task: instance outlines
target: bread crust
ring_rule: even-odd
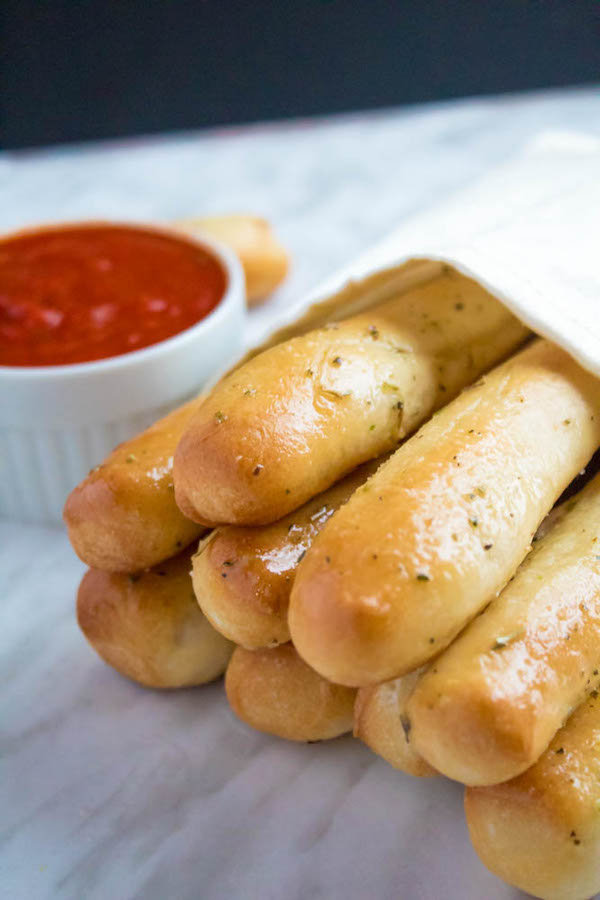
[[[67,499],[63,515],[70,541],[77,555],[90,567],[111,572],[136,572],[150,567],[178,553],[206,530],[185,518],[175,503],[172,470],[175,447],[184,429],[200,406],[203,398],[197,398],[175,410],[135,437],[122,443],[73,490]]]
[[[354,711],[354,735],[395,768],[416,777],[433,777],[438,774],[416,750],[412,740],[410,724],[407,714],[407,704],[421,673],[421,669],[402,677],[376,686],[362,688],[358,690]]]
[[[234,646],[214,630],[199,608],[193,592],[190,577],[191,547],[184,552],[148,571],[138,575],[115,574],[91,569],[84,576],[77,595],[77,617],[79,625],[89,643],[104,660],[123,675],[145,686],[155,688],[175,688],[199,685],[213,680],[223,674]]]
[[[291,589],[297,565],[329,518],[376,469],[382,460],[377,460],[360,467],[344,479],[297,510],[273,524],[259,528],[236,526],[224,526],[212,532],[209,538],[202,542],[193,559],[192,579],[195,591],[204,613],[216,629],[236,643],[250,650],[276,646],[290,640],[287,614]]]
[[[299,566],[290,601],[289,620],[291,637],[301,656],[326,679],[356,686],[382,682],[417,668],[450,644],[462,628],[505,586],[528,551],[535,530],[567,484],[589,459],[600,442],[600,382],[582,369],[564,351],[540,339],[488,375],[446,407],[400,448],[327,524]]]
[[[263,218],[241,214],[216,216],[179,220],[173,224],[179,229],[197,236],[205,234],[228,245],[238,256],[244,270],[248,305],[253,306],[260,302],[273,292],[286,276],[289,266],[288,254],[277,239],[269,223]]]
[[[414,742],[420,753],[444,775],[470,785],[490,785],[513,778],[530,767],[537,760],[571,712],[600,681],[600,475],[595,478],[585,489],[568,503],[564,518],[536,545],[500,596],[475,620],[438,659],[418,684],[407,706]]]
[[[353,709],[356,692],[349,688],[329,683],[308,667],[297,654],[291,642],[275,648],[250,651],[240,647],[236,648],[227,669],[225,683],[227,697],[232,709],[241,720],[255,729],[292,741],[315,741],[334,738],[352,730]]]
[[[214,389],[183,435],[175,453],[174,476],[177,503],[187,516],[205,524],[265,525],[284,516],[327,488],[363,462],[388,452],[458,391],[521,343],[529,332],[477,283],[450,270],[439,278],[412,289],[363,314],[295,337],[256,355],[230,374]]]
[[[483,863],[504,881],[545,900],[585,900],[600,891],[600,759],[598,752],[600,741],[600,699],[595,691],[572,716],[534,766],[516,778],[497,786],[467,788],[465,795],[465,812],[472,842]]]

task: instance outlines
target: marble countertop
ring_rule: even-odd
[[[84,567],[73,555],[63,532],[0,521],[0,675],[2,686],[0,701],[0,895],[15,900],[46,898],[176,900],[315,900],[329,898],[388,900],[501,900],[521,896],[486,872],[470,847],[462,813],[462,789],[444,780],[416,781],[396,772],[349,737],[309,746],[289,744],[251,731],[233,717],[225,701],[222,684],[168,694],[143,690],[112,673],[87,646],[74,621],[74,595]],[[251,318],[250,333],[262,329],[271,316],[410,216],[442,201],[503,160],[540,129],[584,129],[600,135],[600,93],[581,89],[529,95],[479,99],[336,118],[0,155],[0,229],[51,219],[102,217],[159,220],[210,212],[251,211],[271,218],[294,257],[293,274],[274,300]]]

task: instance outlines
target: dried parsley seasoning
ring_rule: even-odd
[[[422,582],[429,582],[431,579],[429,575],[425,573],[421,572],[418,572],[416,576],[416,580]]]
[[[235,559],[230,559],[223,561],[222,565],[225,567],[232,567],[235,565],[236,561]]]
[[[217,411],[214,416],[215,421],[219,424],[223,423],[227,418],[228,417],[222,413],[224,412],[218,411]]]
[[[337,356],[332,360],[331,364],[337,367],[341,366],[341,365],[343,361],[341,357]]]
[[[405,714],[400,714],[400,721],[407,743],[411,742],[410,741],[410,733],[412,728],[412,724],[410,718]]]
[[[371,338],[376,341],[379,337],[379,331],[375,325],[370,325],[367,330],[367,332]]]
[[[133,454],[130,453],[127,457],[126,456],[125,462],[129,464],[137,461],[137,457]]]

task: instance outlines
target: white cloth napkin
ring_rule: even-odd
[[[600,376],[600,141],[582,133],[542,133],[517,156],[442,206],[405,224],[305,297],[300,305],[300,309],[341,289],[350,279],[355,281],[414,257],[446,261],[481,283],[536,332],[559,344],[589,370]]]

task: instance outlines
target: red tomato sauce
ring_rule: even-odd
[[[183,238],[127,226],[91,225],[42,230],[19,235],[0,241],[0,366],[48,366],[85,362],[113,357],[146,347],[178,334],[206,317],[218,304],[225,293],[226,273],[213,255]]]

